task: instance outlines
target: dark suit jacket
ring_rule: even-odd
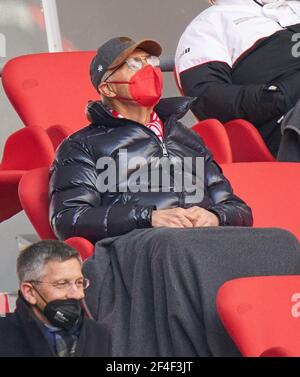
[[[43,329],[43,325],[34,315],[30,307],[23,298],[19,297],[17,301],[17,306],[15,312],[7,315],[6,317],[0,319],[0,357],[56,357],[55,351],[48,341]],[[80,357],[106,357],[110,356],[110,333],[109,329],[88,318],[84,318],[77,345],[75,356]]]

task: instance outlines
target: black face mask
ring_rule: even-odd
[[[45,299],[37,289],[33,286],[35,290],[46,304],[46,305],[42,311],[39,306],[35,305],[38,309],[48,320],[52,325],[58,327],[67,331],[71,330],[75,326],[79,325],[83,318],[83,310],[81,306],[81,300],[73,299],[65,299],[55,300],[48,302]]]
[[[42,312],[52,325],[68,331],[70,330],[78,324],[82,317],[82,309],[79,300],[73,299],[68,299],[64,300],[55,300],[48,302]]]

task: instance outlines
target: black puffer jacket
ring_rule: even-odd
[[[59,148],[57,155],[50,172],[51,176],[49,192],[50,198],[50,222],[56,235],[61,239],[77,236],[82,236],[94,243],[103,238],[127,233],[133,229],[151,227],[152,221],[151,217],[153,209],[158,209],[180,207],[187,208],[195,205],[205,208],[214,213],[220,218],[220,225],[251,226],[253,221],[251,210],[244,202],[233,194],[230,184],[222,174],[220,167],[212,159],[212,155],[205,147],[201,138],[195,133],[183,126],[178,120],[184,116],[191,106],[193,99],[183,97],[163,99],[155,109],[165,126],[164,144],[149,130],[144,126],[131,120],[115,118],[110,113],[100,102],[90,103],[89,110],[93,123],[66,139]],[[151,157],[160,157],[164,156],[181,158],[186,157],[204,157],[205,161],[204,170],[204,199],[197,203],[188,203],[186,192],[136,192],[100,193],[96,186],[96,182],[100,172],[96,167],[98,159],[105,156],[116,159],[120,149],[126,149],[128,157],[143,157],[150,166]],[[138,169],[131,169],[128,173],[128,178]],[[171,178],[171,187],[173,183]]]

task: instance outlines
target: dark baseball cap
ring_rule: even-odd
[[[97,89],[100,82],[106,71],[110,69],[115,69],[123,63],[132,53],[132,52],[138,48],[143,50],[148,53],[155,56],[160,56],[162,52],[162,47],[157,41],[148,39],[144,39],[137,42],[128,37],[117,37],[112,39],[111,39],[104,44],[98,48],[97,52],[90,65],[90,74],[91,80],[95,88]]]

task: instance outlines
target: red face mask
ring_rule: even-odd
[[[161,97],[162,93],[162,75],[161,70],[150,65],[147,65],[135,73],[128,82],[110,81],[110,83],[119,84],[128,84],[131,96],[131,98],[117,96],[113,98],[129,101],[135,101],[140,105],[144,107],[152,107],[156,105],[159,101]]]

